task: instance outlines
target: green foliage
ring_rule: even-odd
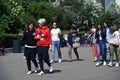
[[[107,11],[105,12],[101,10],[103,9],[99,3],[94,3],[93,0],[58,0],[58,2],[57,4],[55,0],[0,0],[0,40],[4,41],[5,39],[6,41],[8,36],[11,39],[17,37],[19,37],[18,33],[22,32],[28,22],[32,21],[36,22],[35,23],[37,27],[37,22],[39,18],[46,18],[47,22],[47,23],[51,28],[53,22],[57,22],[57,24],[61,29],[62,30],[69,30],[70,26],[74,23],[81,29],[79,30],[87,29],[88,31],[90,27],[93,23],[94,25],[97,24],[99,22],[104,23],[102,22],[107,21],[111,24],[113,24],[119,26],[120,24],[120,7],[113,3],[109,6]],[[72,13],[67,12],[67,9],[71,10]],[[80,31],[80,34],[84,33]],[[57,5],[54,4],[56,3]]]

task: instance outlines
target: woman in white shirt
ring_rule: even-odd
[[[109,43],[110,43],[110,61],[108,65],[109,66],[113,67],[111,66],[113,66],[113,62],[114,54],[115,52],[115,54],[116,60],[115,58],[116,63],[115,66],[118,67],[119,65],[119,60],[117,50],[119,43],[118,45],[119,40],[119,36],[120,36],[119,32],[116,30],[114,29],[116,28],[112,28],[115,30],[113,33]]]
[[[53,29],[51,30],[52,42],[52,48],[51,61],[49,62],[53,63],[55,59],[55,48],[57,48],[58,56],[58,62],[59,62],[63,61],[61,59],[62,57],[61,56],[60,43],[60,37],[61,31],[58,27],[57,29],[57,26],[55,21],[53,24]]]

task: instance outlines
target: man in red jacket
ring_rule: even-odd
[[[37,50],[39,62],[41,70],[39,74],[38,72],[38,75],[43,75],[44,73],[44,68],[43,61],[46,62],[49,67],[49,71],[52,72],[53,70],[50,63],[49,58],[48,50],[49,51],[50,50],[51,51],[52,50],[51,43],[52,43],[51,38],[50,30],[46,24],[46,20],[43,18],[42,18],[38,20],[38,28],[36,30],[34,38],[37,40]]]

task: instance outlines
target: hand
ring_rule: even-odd
[[[37,35],[36,39],[40,39],[40,35]]]
[[[52,49],[52,45],[49,45],[49,50],[51,53]]]
[[[101,30],[99,30],[98,33],[101,34]]]
[[[50,47],[49,46],[49,51],[52,52],[52,48]]]

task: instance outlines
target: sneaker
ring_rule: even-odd
[[[68,62],[72,62],[72,60],[70,59],[68,59]]]
[[[35,60],[37,61],[38,64],[39,62],[39,60]]]
[[[24,59],[27,57],[23,56]]]
[[[94,62],[98,61],[97,60],[97,57],[94,57]]]
[[[44,72],[42,70],[39,74],[38,72],[38,75],[44,75]]]
[[[108,66],[112,67],[113,65],[111,61],[108,65]]]
[[[104,65],[108,64],[104,61],[103,64]]]
[[[53,72],[53,68],[51,67],[49,67],[49,72]]]
[[[28,71],[27,73],[28,75],[32,73],[32,71]]]
[[[114,65],[117,67],[119,67],[119,63],[118,62]]]
[[[76,61],[80,61],[80,59],[76,59]]]
[[[58,61],[59,63],[63,61],[61,60],[60,58]]]
[[[98,62],[97,61],[96,66],[99,66],[100,64],[100,62]]]
[[[55,60],[50,60],[50,63],[53,63],[54,61]]]
[[[37,73],[38,71],[38,67],[36,67],[34,72]]]

